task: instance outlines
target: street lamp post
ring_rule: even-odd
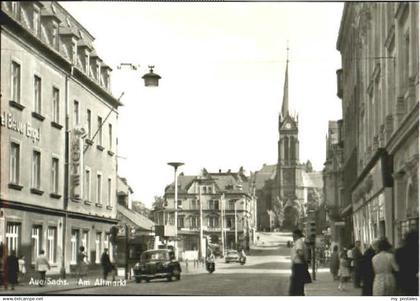
[[[178,228],[177,221],[178,201],[178,192],[177,175],[177,171],[178,167],[184,165],[184,163],[180,162],[170,162],[168,163],[167,164],[175,168],[174,169],[174,183],[175,187],[174,194],[174,217],[175,231],[174,236],[175,234],[174,244],[175,254],[176,258],[178,258],[177,239],[177,226]]]

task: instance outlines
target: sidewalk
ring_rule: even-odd
[[[16,296],[25,295],[38,295],[53,294],[57,292],[69,291],[74,290],[87,288],[94,287],[102,285],[107,286],[102,282],[102,275],[93,275],[88,277],[78,278],[73,276],[69,276],[65,279],[56,277],[52,278],[46,277],[47,281],[49,278],[49,282],[47,285],[40,287],[37,283],[33,283],[38,279],[36,278],[31,278],[22,283],[15,287],[15,290],[11,290],[9,285],[9,290],[5,290],[3,286],[0,287],[0,295],[12,295]],[[116,283],[121,283],[124,281],[124,277],[116,277],[115,279]],[[108,276],[108,281],[112,282],[112,277]],[[127,280],[127,283],[134,281],[132,280]]]
[[[316,274],[316,280],[309,284],[305,284],[305,295],[310,296],[361,296],[361,288],[353,288],[353,283],[350,281],[346,283],[346,291],[339,291],[338,288],[339,281],[333,281],[330,272],[328,268],[319,268]],[[312,277],[312,271],[310,268],[309,271]]]
[[[92,275],[88,277],[83,277],[83,279],[77,278],[73,276],[68,276],[64,279],[56,277],[50,278],[50,283],[45,286],[41,287],[35,283],[31,283],[31,279],[29,279],[15,287],[15,291],[10,289],[5,290],[3,286],[0,287],[0,295],[10,295],[14,296],[27,295],[38,295],[53,294],[55,293],[95,287],[103,285],[106,286],[102,281],[102,275],[98,274],[96,275]],[[188,262],[188,268],[185,262],[180,262],[182,271],[182,275],[190,275],[207,273],[204,264],[200,264],[195,267],[193,262]],[[117,282],[124,281],[124,277],[118,275],[115,279]],[[134,281],[134,277],[132,277],[126,281],[127,284]],[[107,280],[113,280],[110,275]],[[37,277],[32,279],[36,281]]]

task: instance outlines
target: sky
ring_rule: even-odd
[[[336,44],[344,3],[232,2],[94,2],[60,2],[95,38],[94,46],[98,54],[112,69],[112,93],[117,98],[124,92],[121,100],[125,105],[119,109],[118,140],[118,174],[126,178],[134,191],[133,200],[141,201],[150,207],[155,196],[163,196],[165,187],[174,180],[174,169],[166,163],[176,161],[186,163],[178,170],[193,176],[205,168],[210,172],[237,170],[242,166],[247,172],[259,170],[263,164],[277,163],[278,117],[281,110],[287,53],[289,46],[289,107],[299,118],[300,162],[311,161],[315,170],[322,170],[325,159],[325,144],[329,120],[341,119],[341,101],[336,95],[336,70],[341,68],[341,59]],[[140,77],[148,71],[147,65],[155,65],[154,71],[162,77],[158,88],[145,87]],[[119,63],[131,63],[141,66],[135,71],[128,68],[116,69]]]

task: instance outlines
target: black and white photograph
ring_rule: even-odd
[[[116,296],[122,298],[172,296],[194,296],[226,299],[237,296],[284,297],[303,296],[315,299],[373,296],[391,301],[418,300],[419,289],[419,2],[273,1],[1,1],[0,162],[0,298],[11,301],[13,297],[36,296],[34,301],[72,297],[92,298]]]

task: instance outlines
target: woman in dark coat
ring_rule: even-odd
[[[330,258],[330,271],[333,277],[333,280],[338,280],[338,276],[339,264],[339,260],[338,247],[336,244],[333,248],[333,251]]]
[[[362,284],[362,296],[372,296],[373,294],[373,284],[375,276],[372,263],[372,259],[376,254],[376,252],[372,245],[371,245],[364,253],[360,261],[360,268]]]
[[[7,258],[6,261],[6,268],[5,272],[7,281],[7,283],[10,283],[12,291],[17,283],[19,268],[18,262],[18,258],[16,257],[16,253],[13,249],[11,253]],[[7,284],[5,288],[7,289]]]

